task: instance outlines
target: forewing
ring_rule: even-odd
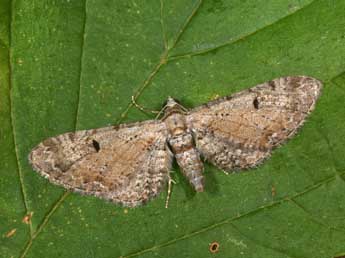
[[[91,130],[79,131],[75,133],[68,133],[47,139],[34,148],[30,154],[29,159],[34,169],[54,183],[71,190],[100,197],[128,206],[135,206],[143,203],[157,195],[168,178],[172,162],[172,157],[166,143],[167,132],[164,123],[157,121],[148,121],[146,122]]]
[[[195,141],[198,149],[205,158],[220,168],[227,171],[239,169],[245,169],[255,166],[270,155],[272,149],[276,146],[281,144],[293,135],[296,131],[303,123],[308,114],[313,110],[322,86],[321,82],[313,78],[302,76],[295,77],[286,77],[280,78],[261,84],[228,97],[221,98],[194,109],[190,111],[187,117],[188,126],[195,136]]]

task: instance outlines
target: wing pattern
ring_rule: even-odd
[[[148,121],[129,125],[123,125],[119,127],[112,127],[68,133],[45,140],[32,151],[29,158],[34,168],[54,183],[84,194],[94,195],[127,206],[136,206],[145,202],[158,194],[168,178],[172,162],[172,156],[166,144],[166,131],[164,123],[157,121]]]
[[[264,159],[269,156],[273,148],[281,144],[292,136],[303,123],[307,115],[314,109],[315,103],[320,93],[321,83],[317,80],[313,78],[302,76],[297,77],[289,77],[279,78],[240,92],[231,96],[219,99],[194,109],[190,111],[186,118],[189,129],[193,132],[197,148],[204,157],[215,165],[226,171],[230,171],[249,168],[257,165]]]
[[[308,115],[313,110],[322,86],[320,81],[310,77],[298,76],[279,78],[229,96],[205,104],[186,113],[184,108],[173,99],[169,98],[161,121],[151,120],[143,122],[63,134],[46,140],[41,143],[30,152],[29,159],[34,169],[54,183],[77,192],[92,195],[131,207],[143,204],[158,194],[168,179],[174,155],[188,178],[192,185],[203,188],[203,180],[195,182],[195,178],[202,179],[202,165],[200,159],[200,154],[219,168],[228,171],[235,171],[256,166],[271,154],[272,149],[288,140],[303,123]]]

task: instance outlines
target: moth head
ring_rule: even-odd
[[[163,108],[173,108],[179,106],[180,106],[180,102],[179,101],[175,99],[170,96],[169,96],[165,103],[163,104]]]
[[[181,105],[179,101],[169,96],[167,100],[164,104],[162,110],[164,111],[164,115],[162,118],[163,120],[168,117],[172,114],[181,113],[185,113],[186,111],[186,109]]]

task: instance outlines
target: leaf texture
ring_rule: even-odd
[[[332,0],[232,1],[219,0],[169,1],[94,1],[46,1],[0,0],[0,196],[0,257],[241,257],[335,257],[345,253],[345,158],[345,108],[344,104],[345,92],[345,2]],[[178,172],[174,174],[175,182],[168,209],[164,208],[166,193],[143,208],[125,209],[98,199],[65,192],[33,172],[26,157],[33,146],[46,138],[73,130],[95,128],[117,123],[144,120],[153,117],[136,109],[131,103],[132,95],[140,105],[158,110],[168,96],[173,96],[189,107],[195,107],[217,96],[227,95],[268,80],[287,75],[309,75],[324,81],[324,89],[315,111],[296,137],[274,152],[271,159],[261,166],[246,173],[227,176],[211,165],[205,165],[206,188],[204,193],[195,194]],[[219,243],[219,251],[215,254],[210,253],[209,246],[213,241]]]

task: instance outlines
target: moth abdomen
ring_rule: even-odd
[[[191,133],[187,132],[186,133],[172,137],[168,140],[173,152],[177,162],[183,173],[190,183],[192,184],[196,191],[201,192],[204,188],[204,181],[202,173],[203,173],[203,164],[200,158],[200,155],[196,148],[194,144],[193,138]]]

